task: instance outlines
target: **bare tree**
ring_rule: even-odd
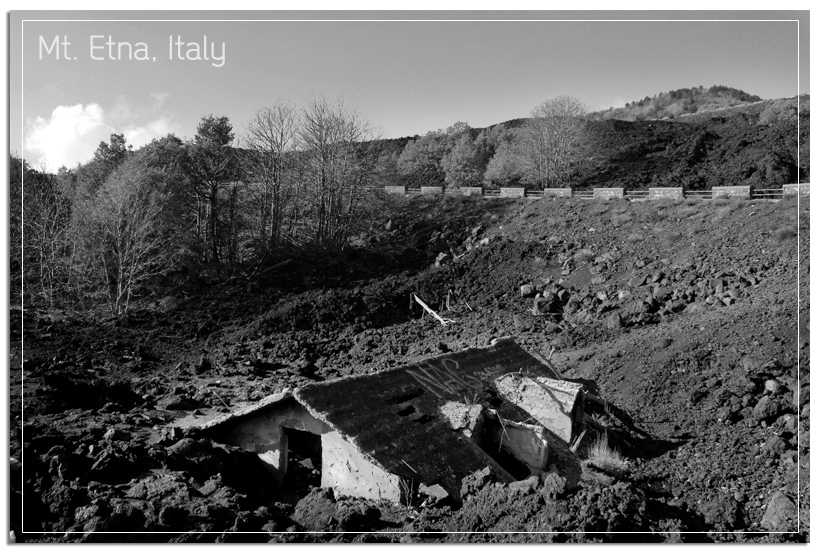
[[[299,133],[299,148],[302,152],[305,170],[304,179],[312,216],[314,241],[324,246],[343,247],[350,235],[352,227],[365,188],[374,174],[377,155],[374,146],[374,134],[368,122],[340,100],[332,103],[324,97],[312,99],[303,110],[302,119],[303,123]]]
[[[11,233],[10,252],[13,256],[12,265],[15,269],[11,277],[23,277],[16,282],[20,292],[26,291],[26,299],[52,307],[66,296],[72,267],[68,261],[72,249],[68,230],[70,219],[71,207],[67,192],[58,177],[45,171],[32,169],[24,160],[11,156],[10,161],[10,183],[12,196],[10,229]]]
[[[80,197],[75,208],[75,227],[79,254],[77,258],[84,277],[84,287],[88,292],[104,295],[113,313],[122,314],[128,310],[134,294],[153,277],[163,274],[170,267],[171,257],[167,243],[168,237],[164,230],[162,213],[164,201],[159,182],[163,177],[160,172],[140,166],[136,163],[125,162],[105,182],[96,194]]]
[[[568,181],[572,170],[580,162],[584,143],[584,122],[582,118],[587,112],[587,107],[578,99],[571,96],[563,95],[545,101],[535,107],[525,128],[522,147],[529,161],[528,180],[543,188],[565,185]]]
[[[246,125],[245,147],[249,150],[246,160],[245,172],[252,182],[252,190],[256,190],[253,185],[258,186],[257,206],[259,217],[258,231],[262,251],[266,253],[277,246],[280,240],[285,216],[285,211],[293,193],[290,177],[296,156],[294,150],[299,124],[299,113],[289,104],[281,103],[259,110]]]

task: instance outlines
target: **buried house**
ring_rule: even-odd
[[[441,488],[457,500],[462,478],[489,465],[501,481],[516,481],[548,470],[551,451],[558,444],[564,449],[574,439],[583,417],[582,385],[561,380],[552,368],[526,353],[510,338],[495,340],[489,347],[471,348],[405,366],[309,385],[263,399],[260,403],[202,426],[200,430],[215,440],[254,451],[268,464],[275,479],[281,483],[287,478],[290,447],[309,448],[321,460],[321,486],[333,488],[337,494],[401,502],[421,486]]]

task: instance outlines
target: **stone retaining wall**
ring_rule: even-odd
[[[547,188],[543,190],[543,197],[572,197],[572,192],[573,192],[571,188]]]
[[[666,188],[662,187],[648,188],[649,193],[648,196],[648,200],[667,199],[684,199],[683,187]]]
[[[624,188],[593,188],[593,198],[601,199],[622,198],[624,197]]]
[[[728,197],[744,199],[751,199],[751,186],[723,186],[721,187],[712,187],[712,198]]]
[[[526,193],[526,188],[500,188],[500,197],[520,198],[524,198]]]
[[[809,192],[810,183],[801,183],[799,184],[787,184],[783,185],[783,194],[784,196],[801,194],[799,195],[809,195],[810,191]]]

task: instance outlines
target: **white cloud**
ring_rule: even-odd
[[[58,106],[47,119],[41,116],[27,122],[24,146],[26,160],[33,164],[52,171],[62,166],[73,167],[92,158],[100,142],[109,140],[111,133],[122,133],[128,145],[138,148],[159,137],[179,131],[173,117],[163,108],[168,94],[153,93],[151,97],[152,101],[149,106],[135,106],[124,96],[118,97],[107,112],[99,105],[95,103],[84,105]]]
[[[38,117],[32,121],[28,121],[24,145],[27,159],[34,164],[53,171],[62,166],[73,167],[77,162],[86,161],[92,157],[100,141],[107,140],[114,129],[106,124],[104,111],[99,105],[91,103],[86,106],[79,104],[72,106],[59,106],[54,109],[49,119]]]

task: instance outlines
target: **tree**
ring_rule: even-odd
[[[378,152],[375,148],[373,132],[369,123],[339,100],[333,103],[321,96],[310,101],[302,112],[302,125],[298,134],[299,146],[303,156],[304,181],[310,211],[313,239],[319,245],[333,247],[344,247],[351,234],[364,192],[364,188],[374,176]]]
[[[196,198],[190,194],[191,187],[186,170],[189,164],[188,151],[184,142],[173,134],[169,134],[164,137],[154,139],[133,154],[134,161],[131,167],[139,167],[156,173],[155,185],[164,202],[162,213],[163,217],[162,228],[168,233],[169,241],[175,248],[190,249],[195,239],[194,228],[196,220]]]
[[[71,244],[68,232],[71,210],[71,202],[59,176],[32,169],[25,160],[10,154],[9,163],[10,209],[9,240],[11,291],[12,301],[23,299],[51,307],[65,299],[70,273],[70,265],[67,261],[71,252]]]
[[[495,153],[487,165],[484,175],[484,184],[490,188],[517,186],[525,176],[526,168],[528,164],[527,160],[523,157],[519,143],[514,140],[502,142],[497,148]]]
[[[155,277],[165,273],[171,266],[172,255],[164,222],[163,211],[168,204],[162,191],[166,184],[162,171],[147,167],[138,157],[127,161],[111,175],[96,193],[79,198],[75,207],[74,228],[78,250],[77,261],[84,291],[90,296],[103,295],[114,314],[126,313],[134,296]]]
[[[528,180],[541,188],[561,186],[568,183],[572,169],[581,162],[585,136],[583,116],[588,112],[586,106],[579,100],[571,96],[563,95],[545,101],[535,107],[525,127],[523,146],[529,160]]]
[[[469,131],[464,131],[456,138],[452,147],[447,154],[443,156],[441,164],[445,174],[445,182],[448,188],[456,188],[474,186],[481,186],[484,173],[490,158],[490,148],[486,136],[483,132],[474,140]]]
[[[237,178],[237,163],[231,145],[234,138],[233,129],[227,117],[210,115],[203,118],[197,128],[197,134],[188,146],[188,173],[197,201],[197,235],[206,246],[206,250],[209,254],[209,260],[219,266],[222,241],[222,235],[220,225],[220,189]]]
[[[131,153],[131,149],[127,145],[123,134],[110,134],[110,143],[100,142],[92,160],[76,169],[76,182],[78,187],[87,193],[94,194],[102,185],[106,179],[127,157]]]
[[[266,253],[278,245],[281,235],[285,210],[292,198],[294,191],[289,178],[292,167],[297,157],[294,152],[299,124],[299,113],[291,105],[282,103],[259,110],[246,125],[246,136],[243,142],[248,151],[245,162],[245,173],[254,182],[261,186],[256,203],[259,216],[258,234],[262,252]]]
[[[439,186],[443,184],[445,179],[445,173],[441,164],[442,159],[446,152],[446,135],[440,131],[432,131],[421,137],[407,143],[398,160],[398,171],[410,186]]]

